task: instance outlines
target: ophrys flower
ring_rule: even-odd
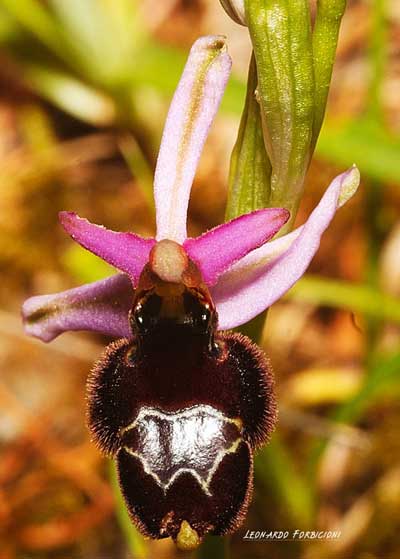
[[[98,446],[117,460],[121,486],[130,515],[144,533],[154,538],[172,536],[182,548],[194,548],[207,532],[223,534],[235,529],[245,513],[251,492],[253,450],[266,441],[275,423],[275,403],[271,370],[261,351],[245,336],[220,331],[243,324],[268,307],[288,290],[304,272],[319,246],[320,238],[337,210],[357,190],[359,175],[354,167],[334,180],[305,224],[287,235],[269,242],[290,216],[285,208],[268,208],[247,214],[215,228],[196,238],[186,238],[186,216],[191,186],[204,143],[224,90],[232,66],[222,37],[203,37],[194,44],[168,114],[156,169],[154,187],[157,218],[157,238],[145,239],[131,233],[118,233],[90,223],[69,212],[60,213],[61,223],[73,239],[123,272],[106,279],[58,294],[34,297],[25,302],[23,309],[26,332],[48,342],[65,330],[91,330],[122,338],[111,344],[94,368],[89,380],[89,425]]]

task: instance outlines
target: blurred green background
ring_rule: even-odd
[[[85,427],[85,380],[90,367],[108,340],[88,334],[66,334],[48,346],[23,336],[19,315],[20,303],[29,295],[57,291],[109,275],[112,269],[70,241],[58,225],[57,212],[63,209],[75,211],[96,223],[149,236],[154,233],[152,177],[166,111],[192,42],[201,34],[225,33],[234,63],[232,77],[202,158],[191,198],[189,233],[197,234],[224,220],[229,162],[243,104],[250,46],[247,30],[231,22],[216,0],[0,0],[0,364],[0,559],[83,559],[176,557],[171,542],[145,542],[129,526],[109,480],[109,465],[92,445]],[[365,559],[398,558],[400,553],[400,298],[400,4],[395,0],[349,0],[342,26],[325,124],[307,177],[305,194],[297,220],[303,222],[335,174],[356,162],[364,179],[357,195],[336,215],[306,276],[269,313],[261,344],[271,358],[276,374],[280,413],[278,435],[257,458],[254,499],[244,525],[225,543],[228,557],[237,558]],[[341,539],[329,541],[248,543],[241,540],[247,530],[341,530]],[[215,551],[207,547],[201,555],[211,559]]]

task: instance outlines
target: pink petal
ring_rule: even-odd
[[[106,279],[62,292],[55,294],[32,297],[23,304],[22,310],[25,332],[46,342],[50,341],[65,331],[85,330],[94,331],[107,335],[118,337],[131,337],[128,319],[128,313],[132,306],[133,290],[130,279],[125,274],[117,274]]]
[[[141,272],[144,266],[148,261],[150,251],[155,243],[155,239],[145,239],[130,232],[124,233],[111,231],[102,226],[92,224],[88,220],[81,218],[72,212],[60,212],[59,217],[62,225],[75,241],[91,252],[97,255],[110,264],[129,275],[133,284],[136,285]]]
[[[335,178],[305,224],[287,235],[264,245],[253,251],[236,263],[225,273],[221,276],[216,286],[212,288],[211,292],[219,314],[219,329],[227,329],[238,326],[248,321],[270,306],[286,292],[303,275],[319,246],[321,237],[334,216],[337,208],[344,204],[357,190],[360,178],[358,169],[354,167]]]
[[[190,191],[200,156],[211,124],[216,113],[230,73],[231,60],[226,50],[225,38],[221,36],[209,36],[198,39],[193,45],[182,76],[170,107],[165,126],[156,168],[154,186],[157,220],[157,240],[168,239],[181,243],[186,239],[186,218]]]
[[[285,209],[279,208],[269,208],[255,211],[239,217],[212,229],[199,237],[187,239],[183,245],[187,253],[199,266],[205,283],[210,286],[215,284],[219,276],[229,268],[235,262],[273,237],[290,217],[290,213]]]

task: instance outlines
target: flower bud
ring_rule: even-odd
[[[247,25],[246,20],[245,13],[244,0],[220,0],[223,7],[228,14],[233,20],[239,24],[246,26]]]

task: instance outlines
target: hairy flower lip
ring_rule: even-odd
[[[149,259],[150,252],[159,240],[166,239],[178,243],[198,266],[205,282],[210,289],[219,317],[219,329],[227,329],[241,325],[275,302],[301,277],[318,248],[321,236],[339,208],[354,194],[358,187],[360,178],[358,170],[355,166],[335,178],[304,225],[292,232],[275,240],[271,240],[288,219],[289,213],[285,208],[269,208],[249,213],[216,227],[194,239],[186,237],[186,215],[191,185],[205,140],[225,88],[231,65],[224,37],[207,36],[199,39],[193,46],[168,114],[157,164],[154,189],[157,219],[157,234],[155,239],[145,239],[133,233],[114,232],[81,218],[72,212],[60,212],[60,222],[74,240],[124,273],[57,294],[29,298],[23,305],[22,313],[26,332],[45,341],[49,341],[66,330],[92,330],[116,337],[130,337],[128,314],[132,305],[133,292],[143,268]]]

